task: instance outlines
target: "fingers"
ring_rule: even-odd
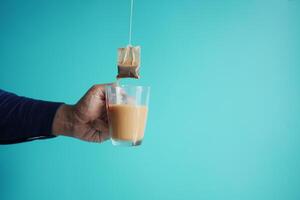
[[[92,121],[102,116],[99,116],[105,111],[106,105],[105,90],[105,86],[111,84],[98,84],[93,86],[86,92],[86,93],[77,103],[75,106],[75,111],[79,118],[84,122]]]
[[[101,114],[100,113],[100,117],[98,119],[102,120],[105,124],[108,124],[108,120],[107,109],[105,106]]]
[[[103,100],[105,99],[105,86],[113,85],[116,83],[107,83],[105,84],[96,84],[91,87],[88,93],[91,92],[99,97]]]
[[[80,100],[81,101],[86,101],[90,99],[90,98],[97,97],[98,99],[102,101],[105,100],[105,86],[112,85],[115,83],[108,83],[106,84],[96,84],[91,87]]]
[[[93,121],[92,124],[91,124],[94,129],[102,132],[108,132],[108,123],[104,122],[103,120],[97,119]]]
[[[90,141],[95,142],[96,142],[100,143],[105,141],[109,139],[110,137],[109,138],[109,133],[107,132],[103,132],[97,131],[95,130],[92,136]]]
[[[108,124],[103,121],[99,119],[97,119],[93,121],[91,125],[92,127],[92,133],[91,133],[89,141],[96,142],[103,142],[110,138],[109,135],[109,133]]]

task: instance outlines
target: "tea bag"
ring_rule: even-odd
[[[139,79],[140,75],[139,76],[140,60],[140,46],[134,46],[128,45],[127,47],[118,49],[118,73],[117,78],[134,78]]]

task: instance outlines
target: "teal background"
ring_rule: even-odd
[[[62,137],[13,145],[0,146],[0,199],[4,200],[101,199],[214,199],[238,199],[253,200],[300,199],[300,68],[299,64],[300,40],[300,0],[201,1],[197,0],[174,1],[170,0],[136,0],[134,9],[133,42],[142,46],[142,58],[141,79],[135,83],[151,86],[150,110],[145,140],[142,146],[135,148],[114,148],[109,141],[103,144],[92,144],[69,138]],[[116,48],[127,45],[128,37],[129,1],[105,0],[0,0],[0,88],[25,96],[74,104],[92,84],[112,82],[116,74]]]

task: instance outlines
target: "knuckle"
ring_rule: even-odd
[[[102,90],[102,88],[103,88],[101,84],[94,84],[91,88],[91,90],[98,91],[98,90]]]
[[[99,85],[94,84],[91,88],[91,90],[97,90],[98,86]]]

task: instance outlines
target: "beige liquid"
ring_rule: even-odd
[[[124,140],[136,142],[136,141],[140,141],[143,139],[144,135],[144,131],[146,123],[148,109],[147,106],[125,105],[117,105],[109,104],[108,109],[108,114],[110,130],[111,135],[112,139],[119,140]]]

